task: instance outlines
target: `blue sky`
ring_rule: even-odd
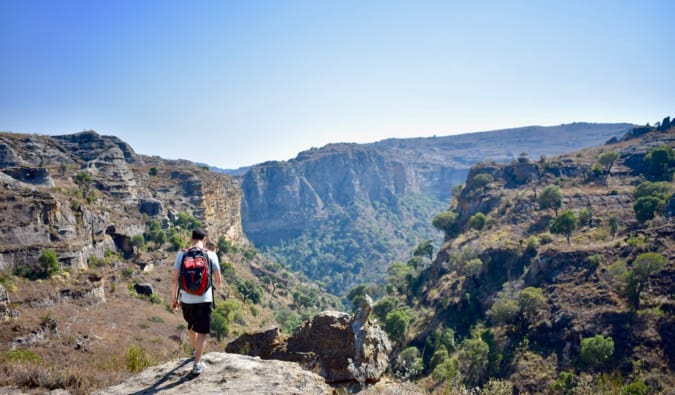
[[[373,1],[269,0],[265,1],[79,0],[0,0],[0,130],[25,133],[64,134],[93,129],[102,134],[119,136],[141,154],[194,160],[229,169],[265,161],[290,159],[300,151],[332,142],[374,142],[385,138],[445,135],[531,125],[553,125],[578,121],[652,123],[675,113],[675,1],[629,0],[595,1]]]

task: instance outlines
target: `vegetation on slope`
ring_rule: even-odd
[[[391,369],[400,376],[414,380],[434,393],[458,393],[467,388],[482,387],[481,393],[545,393],[560,394],[613,393],[632,394],[665,393],[674,386],[675,343],[675,301],[673,297],[675,270],[674,211],[675,129],[659,127],[637,128],[623,139],[606,146],[535,162],[523,156],[509,165],[481,164],[474,167],[450,208],[433,219],[434,224],[447,238],[431,263],[414,254],[408,262],[391,264],[386,286],[365,285],[352,289],[348,297],[356,301],[366,293],[377,297],[373,311],[399,348]],[[650,203],[639,203],[647,196]]]

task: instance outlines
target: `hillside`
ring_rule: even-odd
[[[602,124],[574,123],[552,127],[529,127],[452,136],[408,139],[391,139],[369,144],[334,144],[300,153],[296,158],[286,162],[267,162],[251,167],[242,177],[242,222],[245,233],[256,246],[286,266],[324,284],[330,292],[340,295],[361,281],[381,282],[391,261],[407,261],[411,250],[421,242],[431,240],[437,245],[441,244],[440,234],[431,225],[432,216],[446,207],[453,188],[464,182],[471,166],[482,161],[508,162],[525,153],[532,159],[602,144],[627,132],[633,126],[626,124]]]
[[[187,161],[170,161],[136,154],[131,147],[117,138],[90,131],[61,137],[0,133],[0,205],[3,215],[0,221],[0,357],[0,388],[13,385],[38,394],[53,388],[66,388],[74,394],[87,394],[98,388],[116,383],[139,369],[186,355],[188,349],[184,320],[170,308],[170,273],[177,249],[186,244],[191,227],[205,226],[221,258],[221,267],[226,284],[217,299],[213,337],[207,344],[207,351],[222,351],[226,342],[247,330],[275,325],[290,331],[305,314],[339,306],[339,302],[324,295],[323,291],[261,256],[250,244],[242,231],[240,212],[241,193],[236,180]]]
[[[393,369],[434,393],[453,393],[465,387],[481,386],[486,393],[615,394],[672,394],[675,374],[675,204],[673,174],[675,170],[675,129],[638,128],[612,144],[534,161],[522,156],[508,164],[482,163],[470,168],[466,183],[449,208],[434,217],[434,225],[445,232],[445,241],[430,264],[424,264],[424,251],[407,262],[390,266],[384,287],[362,286],[349,293],[353,299],[365,293],[379,296],[374,309],[401,351]]]

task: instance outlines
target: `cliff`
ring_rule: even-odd
[[[628,131],[631,124],[594,124],[576,123],[552,127],[531,127],[454,136],[408,139],[392,139],[370,144],[332,144],[300,153],[296,158],[286,162],[269,162],[254,166],[242,176],[242,220],[245,233],[255,245],[273,254],[277,259],[302,272],[312,279],[325,282],[329,290],[339,294],[358,283],[381,280],[385,268],[393,261],[405,260],[416,244],[424,240],[438,241],[439,234],[430,226],[433,216],[446,207],[453,187],[464,182],[470,167],[478,162],[504,162],[514,160],[523,154],[536,158],[601,144]]]
[[[240,214],[241,194],[237,183],[229,176],[211,172],[190,162],[177,162],[137,155],[130,146],[115,137],[99,135],[91,131],[70,135],[49,137],[36,135],[0,134],[0,182],[4,185],[0,194],[0,206],[5,214],[0,224],[0,270],[36,261],[42,250],[48,248],[55,250],[62,265],[85,268],[90,257],[103,258],[106,251],[119,249],[129,255],[132,251],[130,238],[145,231],[146,216],[166,224],[180,213],[188,213],[198,218],[213,235],[222,236],[235,243],[244,243],[246,239],[243,233]]]

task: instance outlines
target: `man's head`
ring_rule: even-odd
[[[195,228],[192,232],[192,240],[197,241],[203,241],[207,238],[207,234],[205,230],[201,228]]]

